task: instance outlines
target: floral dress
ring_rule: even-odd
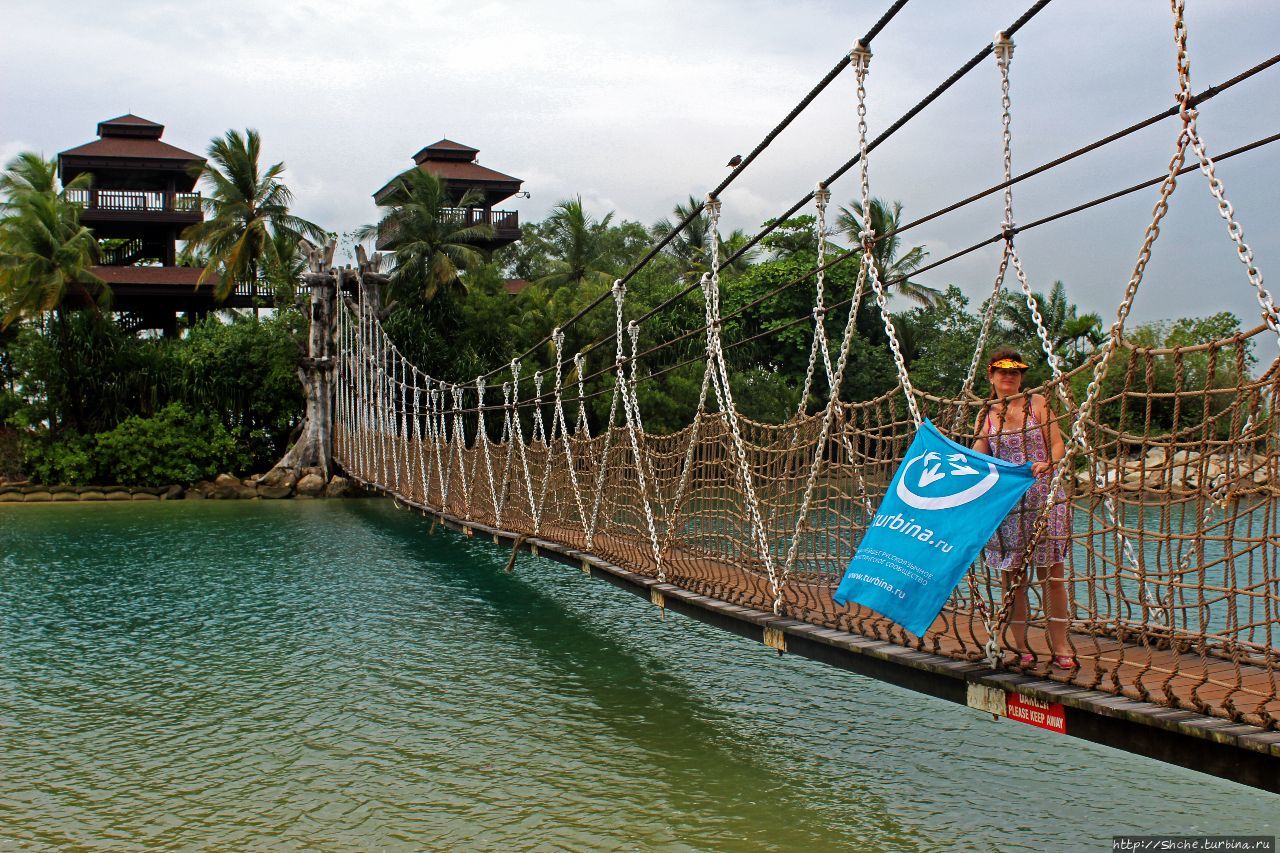
[[[1039,478],[1004,520],[985,548],[986,563],[993,568],[1010,569],[1022,560],[1038,519],[1046,503],[1052,474],[1047,473]],[[1015,431],[997,432],[993,425],[990,410],[986,415],[987,439],[992,456],[1016,464],[1050,461],[1044,433],[1029,405],[1025,427]],[[1049,516],[1046,530],[1037,543],[1032,563],[1036,566],[1049,566],[1064,561],[1069,542],[1069,507],[1064,494],[1059,490]]]

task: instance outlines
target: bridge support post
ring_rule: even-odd
[[[309,294],[309,331],[307,352],[299,361],[298,374],[305,392],[305,411],[298,439],[267,476],[282,477],[286,472],[298,480],[306,468],[320,468],[326,481],[333,475],[333,448],[332,441],[336,336],[336,300],[345,270],[325,269],[331,263],[335,244],[332,240],[325,248],[312,248],[308,261],[308,270],[303,276],[303,282]]]

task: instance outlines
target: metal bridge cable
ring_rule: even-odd
[[[985,59],[995,49],[992,41],[978,53],[867,145],[868,152],[874,150]],[[722,267],[731,264],[814,198],[811,190],[803,197],[722,262]],[[698,215],[699,211],[685,217],[660,244],[648,253],[629,270],[622,280],[628,280],[653,258],[662,247]],[[696,281],[634,320],[640,324],[677,303],[700,286]],[[1051,0],[1040,0],[1002,33],[1010,37],[1048,4]],[[1215,90],[1207,90],[1203,95],[1209,97],[1280,60],[1278,55],[1267,62],[1243,74]],[[861,155],[857,154],[821,183],[828,186],[857,164]],[[612,341],[613,335],[609,334],[589,344],[579,351],[583,355]],[[563,328],[574,323],[604,300],[604,294],[564,324]],[[952,210],[1004,188],[1002,184],[948,208]],[[1120,138],[1166,116],[1163,112],[1159,117],[1121,133],[1114,138]],[[1070,159],[1093,149],[1086,148],[1065,156]],[[885,239],[904,230],[900,229],[877,238]],[[524,354],[530,354],[543,344],[545,340]],[[916,225],[940,213],[910,224]],[[846,260],[849,255],[837,258],[836,262]],[[1114,140],[1099,141],[1095,146]],[[1171,114],[1177,113],[1176,107]]]
[[[849,57],[844,53],[833,67],[756,146],[742,161],[709,195],[714,198],[726,189],[781,133],[849,64]],[[702,208],[694,208],[620,278],[624,286],[695,219],[702,215]],[[873,39],[906,4],[909,0],[897,0],[860,40],[868,46]],[[598,297],[563,324],[561,328],[567,328],[579,321],[590,312],[613,297],[607,292]],[[550,341],[550,337],[545,337],[516,358],[521,360],[532,355]],[[483,375],[487,380],[505,369],[505,365]],[[1047,4],[1051,0],[1039,0],[1038,7]]]
[[[819,269],[826,270],[858,256],[859,249],[851,249],[823,265],[780,285],[722,317],[722,323],[732,320],[786,290],[803,283],[816,274]],[[1158,184],[1165,178],[1160,176],[1014,228],[1014,234],[1051,222]],[[912,278],[1005,239],[1002,232],[913,271]],[[637,358],[645,358],[666,348],[706,332],[705,326],[688,331],[639,353]],[[1280,132],[1231,150],[1215,157],[1215,161],[1224,160],[1280,140]],[[753,336],[750,340],[755,340],[809,321],[811,317],[807,315],[796,320]],[[608,367],[582,377],[584,382],[607,374],[612,368]],[[849,300],[826,307],[828,312],[848,306]],[[901,275],[886,280],[884,285],[889,286],[905,280]],[[1198,164],[1181,169],[1179,176],[1199,169]],[[906,229],[902,228],[885,236],[891,236]],[[725,349],[732,348],[737,343],[728,343]]]
[[[1133,134],[1162,120],[1178,115],[1180,107],[1174,106],[1128,127],[1076,149],[1050,161],[917,219],[877,237],[877,241],[888,239],[973,203],[995,193]],[[1200,104],[1280,62],[1279,53],[1219,85],[1210,87],[1193,97],[1193,104]],[[855,248],[800,278],[778,288],[772,295],[786,288],[806,281],[820,270],[825,270],[856,255],[859,250]],[[669,307],[696,288],[689,286],[635,320],[640,324]],[[749,248],[797,211],[812,197],[812,192],[754,238],[743,250]],[[883,134],[868,146],[869,151],[883,140]],[[730,263],[741,255],[741,251],[727,258],[726,263]],[[856,163],[856,159],[844,168]],[[599,343],[607,343],[607,337]],[[732,314],[721,319],[730,319]]]
[[[1159,184],[1165,179],[1161,176],[1103,196],[1017,227],[1019,233],[1051,222]],[[746,338],[724,343],[724,349],[728,350],[757,341],[810,322],[812,318],[806,314],[778,326],[772,327]],[[911,277],[936,268],[1004,239],[1002,232],[912,272]],[[1279,132],[1213,157],[1215,164],[1280,140]],[[651,380],[702,360],[704,356],[700,355],[642,376],[640,382]],[[828,306],[828,312],[848,307],[852,300],[847,299]],[[1178,176],[1200,169],[1198,163],[1179,169]],[[887,287],[900,282],[906,277],[896,276],[883,282]],[[662,349],[661,344],[638,356],[642,357]],[[598,396],[602,392],[591,392],[583,398],[588,400]],[[723,317],[722,322],[740,313],[736,311]],[[852,252],[831,263],[828,267],[841,260],[853,256]],[[589,374],[584,381],[601,374]],[[698,334],[699,329],[688,334]]]
[[[1018,175],[877,237],[877,240],[890,238],[983,198],[1132,134],[1164,119],[1178,114],[1180,108],[1175,106]],[[1192,104],[1201,104],[1280,62],[1280,54],[1276,54],[1222,83],[1208,88],[1191,97]],[[1162,176],[1017,227],[1014,233],[1038,226],[1160,183]],[[732,319],[791,287],[799,285],[818,273],[815,268],[722,317],[722,322]],[[999,234],[916,270],[913,275],[928,271],[1004,239],[1004,234]],[[639,325],[674,304],[698,286],[695,283],[634,320]],[[640,353],[638,357],[645,357],[666,347],[703,333],[706,329],[702,326],[663,343],[657,344]],[[1276,141],[1280,135],[1273,135],[1229,151],[1214,159],[1226,159]],[[574,358],[579,358],[612,341],[615,335],[611,333],[583,347]],[[837,256],[820,268],[825,271],[858,255],[856,248]],[[584,382],[611,372],[609,367],[583,377]],[[868,146],[869,150],[883,140],[883,134]],[[889,279],[886,284],[896,284],[900,279]],[[1195,167],[1186,167],[1181,173],[1193,171]],[[788,324],[773,331],[792,327],[796,324]],[[583,399],[590,399],[599,394],[590,394]]]

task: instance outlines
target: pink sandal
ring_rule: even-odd
[[[1030,653],[1022,653],[1019,658],[1019,665],[1025,667],[1030,667],[1035,665],[1036,661],[1035,655]]]
[[[1067,671],[1077,668],[1080,665],[1074,656],[1062,655],[1058,655],[1053,658],[1053,666],[1057,669]]]

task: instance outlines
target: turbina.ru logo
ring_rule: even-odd
[[[937,510],[954,508],[969,503],[987,493],[999,480],[997,469],[992,463],[973,459],[959,452],[943,455],[935,451],[927,451],[908,460],[901,472],[896,490],[897,496],[910,507],[922,510]],[[985,472],[975,468],[975,464],[986,468]]]

